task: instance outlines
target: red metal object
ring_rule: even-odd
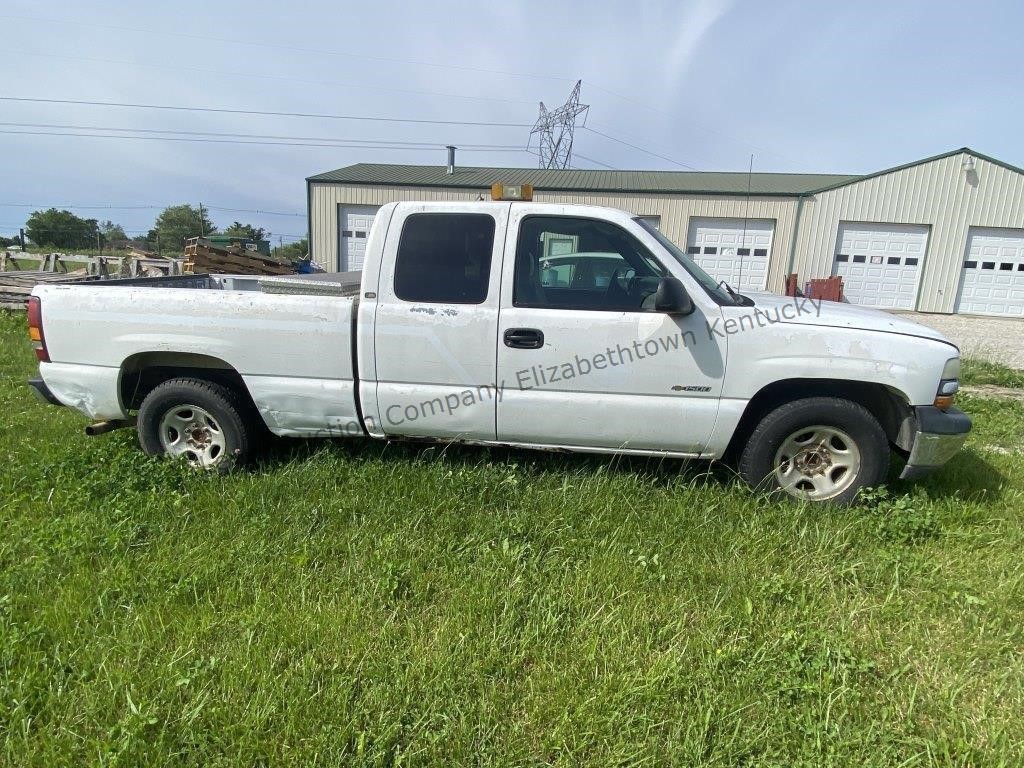
[[[795,297],[798,292],[798,276],[795,272],[791,274],[787,275],[785,283],[785,295]]]
[[[841,302],[843,299],[843,282],[841,277],[836,276],[832,277],[819,279],[811,279],[807,284],[805,291],[806,296],[810,298],[824,300]]]

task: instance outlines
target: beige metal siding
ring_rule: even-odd
[[[660,216],[660,229],[671,239],[685,249],[689,218],[694,217],[748,218],[774,220],[775,228],[768,284],[769,290],[781,291],[793,233],[796,198],[772,197],[753,197],[748,201],[743,197],[651,194],[577,193],[536,192],[535,200],[539,202],[597,205],[622,209],[644,216]],[[382,205],[388,202],[416,200],[475,200],[482,194],[489,195],[489,190],[468,189],[456,190],[432,188],[348,185],[313,182],[311,190],[311,234],[314,259],[331,269],[337,269],[337,218],[339,205]]]
[[[1024,175],[979,158],[975,159],[975,171],[969,174],[962,168],[965,155],[961,153],[821,193],[806,201],[800,224],[795,270],[802,280],[830,275],[840,221],[929,225],[930,229],[916,307],[921,311],[953,312],[970,226],[1024,228]]]

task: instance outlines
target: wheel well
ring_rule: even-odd
[[[724,455],[727,460],[735,458],[756,426],[766,414],[785,403],[810,397],[834,397],[849,400],[865,407],[877,418],[890,443],[904,449],[901,433],[904,422],[913,415],[908,398],[902,392],[878,383],[843,380],[817,379],[788,379],[770,383],[757,392],[747,405]]]
[[[120,384],[120,398],[125,410],[137,410],[147,395],[159,385],[169,380],[182,377],[193,377],[220,384],[231,389],[256,411],[256,407],[241,376],[230,364],[216,357],[191,353],[163,352],[149,352],[134,355],[126,359],[121,367]]]

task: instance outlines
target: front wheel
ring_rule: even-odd
[[[818,397],[799,400],[781,406],[765,415],[752,432],[740,459],[739,470],[744,480],[754,488],[785,492],[794,497],[817,502],[852,503],[860,490],[883,482],[888,471],[890,451],[886,435],[873,415],[861,405],[841,398]]]
[[[193,378],[178,378],[163,383],[152,390],[143,401],[138,411],[137,426],[140,444],[147,454],[181,457],[194,467],[226,472],[247,458],[252,440],[251,429],[244,414],[244,408],[235,394],[228,388],[212,382]]]

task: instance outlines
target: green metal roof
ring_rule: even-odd
[[[457,167],[454,174],[447,174],[445,166],[431,166],[361,163],[309,177],[307,181],[361,185],[369,185],[489,189],[492,183],[519,184],[532,184],[536,190],[582,192],[745,195],[749,193],[760,196],[770,195],[793,196],[809,193],[827,187],[839,186],[860,179],[861,175],[770,173],[663,171],[633,170],[560,170],[529,168]]]

